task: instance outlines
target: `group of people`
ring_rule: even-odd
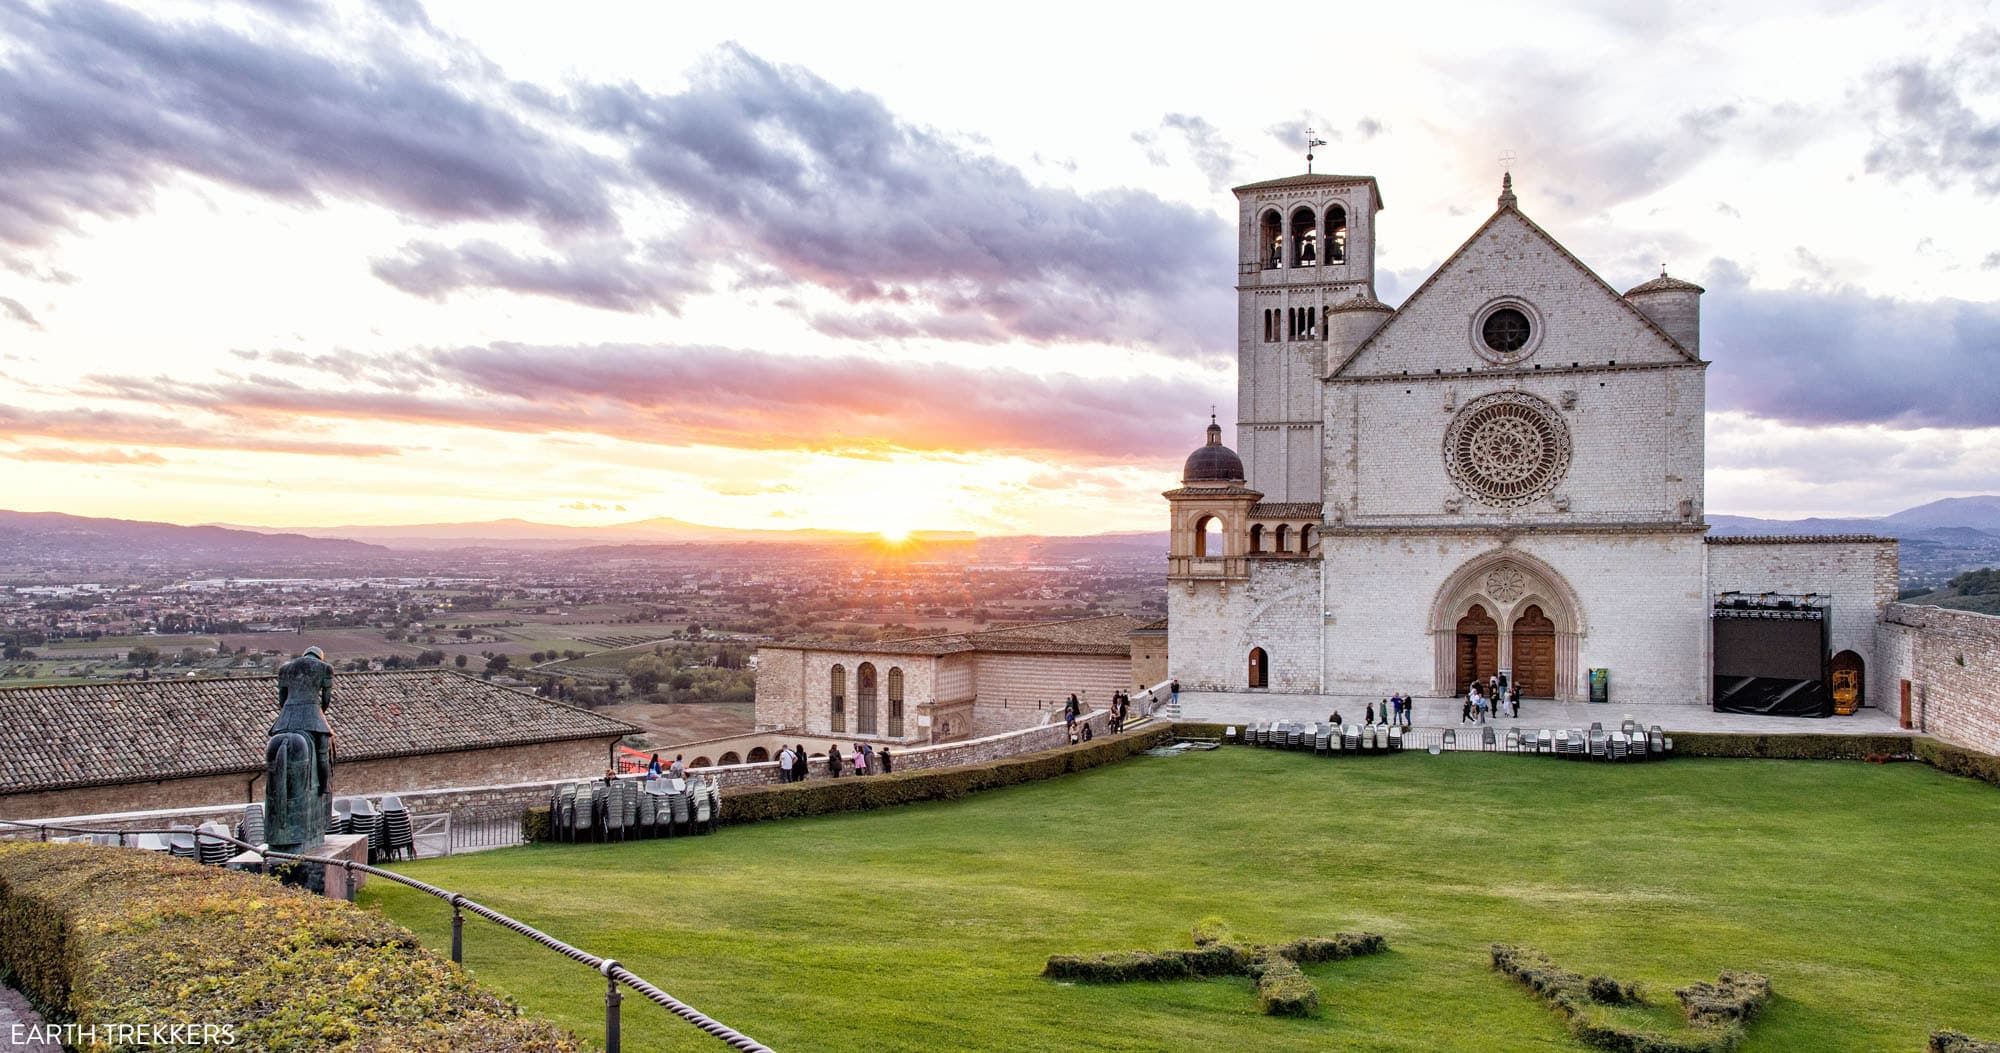
[[[893,773],[893,760],[890,749],[885,746],[878,749],[868,743],[856,743],[844,760],[839,744],[830,744],[825,754],[827,771],[830,777],[839,778],[845,767],[852,775],[859,776],[870,774],[878,761],[882,774]],[[799,773],[798,778],[803,780],[808,760],[801,747],[793,762]]]
[[[1408,729],[1413,725],[1415,698],[1398,693],[1381,701],[1379,708],[1374,704],[1365,705],[1362,725],[1398,726]],[[1336,710],[1329,716],[1329,722],[1337,726],[1346,726],[1342,714]]]
[[[683,755],[677,754],[670,765],[664,765],[660,755],[656,753],[651,756],[644,778],[649,780],[658,779],[664,776],[677,779],[686,777],[686,767]],[[615,773],[607,773],[607,779],[612,778]]]
[[[1071,692],[1064,704],[1064,722],[1072,743],[1090,740],[1093,736],[1091,726],[1087,722],[1078,727],[1083,707],[1078,695]],[[1107,729],[1114,733],[1122,733],[1130,712],[1131,700],[1129,693],[1121,690],[1113,693],[1107,706]]]
[[[1462,711],[1461,723],[1486,723],[1488,716],[1518,718],[1520,714],[1520,692],[1518,684],[1510,685],[1496,673],[1483,683],[1475,680],[1468,690]]]

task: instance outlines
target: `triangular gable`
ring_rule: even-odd
[[[1334,377],[1448,372],[1492,365],[1471,347],[1471,318],[1485,304],[1500,296],[1518,296],[1533,305],[1543,318],[1542,346],[1520,364],[1567,365],[1571,362],[1672,363],[1700,361],[1538,225],[1515,208],[1503,207],[1492,215],[1407,298],[1399,309],[1331,372]]]

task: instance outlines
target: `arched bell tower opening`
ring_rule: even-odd
[[[1434,690],[1443,695],[1462,695],[1474,680],[1484,681],[1503,671],[1526,697],[1573,701],[1582,699],[1582,674],[1578,667],[1579,645],[1585,627],[1575,590],[1552,567],[1525,553],[1503,549],[1470,560],[1447,578],[1434,599],[1429,623],[1434,645]]]

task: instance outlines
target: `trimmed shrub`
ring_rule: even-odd
[[[1673,734],[1675,756],[1781,759],[1836,760],[1865,760],[1871,753],[1899,758],[1912,756],[1915,740],[1910,736],[1887,735],[1799,734],[1757,734],[1678,732]]]
[[[1771,986],[1768,978],[1762,974],[1724,971],[1715,983],[1699,982],[1675,991],[1691,1024],[1698,1027],[1728,1027],[1747,1023],[1760,1012],[1771,996]]]
[[[98,1029],[212,1025],[227,1028],[239,1047],[277,1051],[448,1050],[469,1053],[573,1053],[574,1038],[546,1022],[521,1017],[513,1005],[475,985],[461,969],[423,949],[411,933],[376,913],[279,885],[266,878],[125,849],[67,844],[0,844],[0,967],[51,1017]]]
[[[1715,984],[1698,983],[1677,991],[1692,1029],[1684,1034],[1664,1035],[1632,1029],[1599,1019],[1589,1008],[1594,1005],[1645,1005],[1638,988],[1603,975],[1587,978],[1559,967],[1543,952],[1496,943],[1490,949],[1493,966],[1529,987],[1565,1017],[1572,1035],[1589,1046],[1615,1053],[1729,1053],[1743,1040],[1743,1026],[1759,1012],[1772,993],[1768,979],[1760,974],[1723,972]]]
[[[1386,950],[1386,939],[1379,934],[1367,933],[1348,934],[1343,933],[1330,937],[1306,937],[1278,947],[1277,952],[1286,958],[1301,965],[1327,962],[1378,953]]]
[[[1222,741],[1226,727],[1233,726],[1216,723],[1188,722],[1176,722],[1171,725],[1172,737],[1177,740],[1199,740]],[[1239,723],[1235,725],[1240,730],[1244,725]]]
[[[553,828],[551,808],[544,806],[527,808],[523,823],[523,837],[526,842],[537,842],[553,840]]]
[[[1926,737],[1915,740],[1915,754],[1918,759],[1941,771],[1980,780],[2000,787],[2000,758]]]
[[[1136,981],[1161,981],[1245,974],[1249,961],[1240,949],[1230,946],[1208,946],[1193,950],[1141,951],[1082,956],[1066,955],[1051,956],[1046,963],[1043,975],[1052,979],[1091,983],[1114,983]]]
[[[1249,963],[1249,971],[1256,981],[1260,1010],[1267,1015],[1290,1016],[1309,1016],[1317,1013],[1319,1006],[1318,990],[1296,964],[1274,949],[1266,947],[1259,950]]]
[[[1202,918],[1192,929],[1192,939],[1198,948],[1214,944],[1231,942],[1232,934],[1221,918],[1214,916]]]
[[[1171,728],[1145,728],[1128,735],[1103,737],[1090,743],[956,767],[904,771],[886,775],[811,780],[807,782],[750,788],[726,794],[722,822],[731,825],[855,810],[864,810],[932,800],[956,800],[978,791],[1043,780],[1123,760],[1173,738]]]
[[[1947,1030],[1934,1031],[1930,1036],[1927,1047],[1928,1053],[2000,1053],[2000,1043],[1978,1040],[1961,1033]]]

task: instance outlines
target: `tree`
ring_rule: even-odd
[[[147,645],[137,645],[128,652],[127,659],[128,664],[141,668],[148,668],[156,664],[160,657],[160,652],[154,647]]]
[[[445,656],[442,650],[428,649],[420,652],[415,659],[415,665],[420,667],[439,666],[443,663]]]
[[[672,665],[670,661],[656,655],[642,655],[629,660],[624,666],[624,670],[631,682],[634,692],[641,694],[652,694],[662,681],[672,673]]]
[[[676,691],[685,691],[691,688],[695,680],[691,673],[683,672],[674,675],[671,680],[671,687]]]
[[[468,665],[468,660],[466,654],[458,654],[454,660],[455,666],[460,669],[464,669]]]
[[[488,659],[485,666],[485,673],[489,676],[506,672],[510,664],[510,659],[505,653],[495,654]]]

